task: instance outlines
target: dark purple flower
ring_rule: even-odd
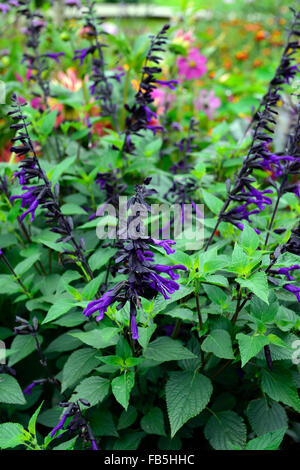
[[[285,289],[294,294],[297,298],[298,302],[300,302],[300,288],[290,284],[286,284],[282,287]]]
[[[23,390],[23,394],[27,394],[30,395],[33,388],[35,387],[36,383],[35,381],[34,381]]]
[[[290,267],[283,267],[278,269],[276,273],[279,274],[284,274],[287,278],[289,280],[294,280],[294,279],[290,274],[289,272],[291,271],[300,269],[300,265],[293,265]]]
[[[168,299],[172,298],[167,295],[168,294],[172,294],[177,290],[179,289],[179,286],[175,281],[164,278],[161,276],[152,272],[147,275],[147,276],[150,280],[150,287],[163,295],[165,299]]]
[[[176,80],[154,80],[154,83],[157,83],[163,86],[167,86],[169,88],[173,90],[176,90],[176,84],[177,86],[179,82]]]
[[[176,242],[172,240],[163,240],[153,239],[153,238],[151,239],[154,244],[161,247],[165,250],[166,254],[170,254],[175,253],[176,250],[171,248],[169,245],[173,245],[177,243]]]
[[[180,265],[169,266],[156,264],[152,266],[156,271],[168,274],[171,278],[171,279],[175,280],[179,279],[179,275],[174,273],[173,271],[178,269],[187,271],[186,270],[188,269],[185,266],[181,265]]]
[[[63,56],[66,54],[63,52],[59,52],[57,53],[48,53],[43,56],[45,56],[54,60],[58,63],[59,63],[59,61],[58,57]]]
[[[94,47],[89,47],[79,50],[74,50],[75,54],[73,58],[73,60],[81,59],[80,60],[80,65],[83,65],[84,60],[87,56],[88,54],[93,52],[94,51]]]
[[[31,217],[30,221],[33,222],[35,217],[35,212],[39,204],[39,201],[34,193],[35,190],[39,188],[38,186],[28,187],[23,185],[22,190],[29,190],[21,195],[12,196],[9,201],[12,201],[16,199],[20,199],[22,200],[21,207],[23,208],[27,206],[29,206],[29,208],[20,216],[20,220],[23,221],[26,216],[30,213]]]
[[[100,299],[90,302],[86,308],[84,309],[83,314],[88,317],[90,316],[97,311],[99,311],[99,313],[97,317],[96,318],[97,322],[103,319],[109,305],[110,306],[115,300],[115,294],[113,290],[108,290]]]
[[[132,315],[131,318],[131,325],[132,339],[137,340],[139,338],[137,324],[136,320],[136,316],[134,315]]]
[[[51,437],[55,437],[54,436],[58,430],[63,429],[63,427],[68,416],[68,410],[62,417],[59,422],[53,429],[50,434]]]

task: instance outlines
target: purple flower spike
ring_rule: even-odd
[[[58,57],[66,55],[65,54],[64,52],[60,52],[58,53],[49,53],[45,54],[45,56],[54,60],[58,63],[59,63],[59,61]]]
[[[73,58],[73,60],[81,59],[80,60],[80,65],[83,65],[84,60],[87,56],[88,54],[93,52],[94,50],[93,46],[79,50],[74,50],[75,54]]]
[[[286,284],[282,287],[285,289],[294,294],[297,298],[298,302],[300,302],[300,288],[296,286],[290,284]]]
[[[136,320],[136,316],[134,315],[132,315],[131,318],[131,325],[132,339],[137,340],[139,338],[137,324]]]
[[[33,222],[35,216],[35,212],[39,204],[39,201],[36,196],[35,191],[39,187],[31,187],[23,186],[22,189],[25,190],[25,189],[29,190],[21,195],[16,196],[12,196],[9,201],[12,201],[16,199],[22,199],[21,207],[23,208],[27,206],[29,206],[28,210],[23,213],[20,217],[20,220],[23,221],[26,216],[30,213],[31,217],[30,221]]]
[[[96,451],[99,450],[96,443],[94,439],[91,439],[92,449]]]
[[[291,267],[287,267],[279,268],[277,272],[277,274],[284,274],[287,278],[289,280],[293,280],[294,278],[290,275],[289,271],[297,270],[300,269],[300,266],[298,265],[292,265]]]
[[[176,250],[171,248],[169,245],[173,245],[177,243],[176,242],[172,240],[164,240],[152,239],[152,241],[155,245],[160,246],[165,250],[166,254],[170,254],[175,253]]]
[[[36,383],[35,381],[33,382],[23,390],[23,394],[27,394],[30,395],[33,388],[35,387]]]
[[[53,429],[50,434],[51,437],[55,437],[54,436],[58,430],[63,429],[63,427],[68,416],[68,413],[65,413],[59,422]]]
[[[177,86],[179,82],[176,80],[155,80],[155,83],[157,83],[163,86],[165,86],[171,89],[172,90],[176,90],[176,84]]]
[[[186,272],[187,268],[185,266],[181,265],[168,266],[164,265],[157,265],[159,264],[155,265],[152,268],[159,272],[167,273],[171,278],[171,279],[176,280],[180,277],[178,276],[180,275],[173,273],[173,270],[179,269],[181,270],[185,270]]]

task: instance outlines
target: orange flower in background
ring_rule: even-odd
[[[245,30],[249,32],[254,32],[260,30],[261,26],[259,23],[246,23],[244,26]]]
[[[261,66],[263,62],[259,59],[258,58],[254,60],[253,63],[253,67],[256,68]]]
[[[11,158],[11,153],[10,149],[11,145],[11,142],[8,142],[2,150],[1,148],[0,155],[0,162],[9,162]],[[12,163],[17,163],[16,157]]]
[[[249,53],[246,51],[240,51],[236,53],[235,56],[236,59],[242,61],[247,60],[249,56]]]
[[[223,64],[223,65],[226,70],[230,70],[232,67],[232,61],[230,59],[226,59]]]
[[[262,52],[265,57],[269,56],[271,53],[271,49],[269,48],[266,48],[262,49]]]
[[[266,34],[264,30],[261,30],[257,31],[257,32],[255,36],[255,40],[257,41],[260,41],[266,38]]]

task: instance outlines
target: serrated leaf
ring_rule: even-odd
[[[271,432],[262,435],[254,439],[253,439],[247,443],[245,450],[277,450],[279,447],[283,439],[287,429],[287,427],[284,427],[284,428]]]
[[[251,276],[247,279],[245,279],[237,278],[236,281],[241,285],[239,286],[244,287],[246,288],[252,292],[267,304],[269,303],[268,301],[269,293],[267,277],[265,273],[263,272],[256,272]]]
[[[193,359],[198,358],[192,352],[183,346],[179,340],[174,340],[168,337],[160,337],[150,343],[144,352],[144,358],[160,362],[173,361],[171,360]]]
[[[61,299],[60,299],[55,303],[51,306],[45,318],[42,323],[43,324],[48,323],[59,318],[66,313],[73,307],[76,306],[76,302],[72,299],[68,298],[63,298]]]
[[[97,376],[93,376],[84,379],[81,383],[76,386],[75,391],[73,396],[72,394],[72,401],[76,401],[80,398],[84,398],[93,406],[97,404],[102,402],[108,393],[110,388],[110,380]]]
[[[94,349],[88,348],[84,348],[77,351],[73,352],[66,362],[63,368],[62,375],[62,392],[73,385],[77,383],[80,379],[88,374],[99,364],[99,360],[94,356],[98,353]]]
[[[259,436],[266,433],[275,431],[282,428],[287,426],[288,421],[286,412],[284,408],[278,403],[274,402],[269,405],[267,400],[264,398],[251,401],[247,409],[247,413],[249,421],[254,432]]]
[[[241,244],[244,249],[251,255],[255,252],[259,244],[259,238],[257,234],[253,228],[246,222],[245,221],[243,230],[241,234]]]
[[[134,372],[127,372],[122,375],[113,379],[112,382],[112,391],[117,401],[127,410],[129,404],[130,394],[135,382],[135,376]]]
[[[22,405],[27,403],[24,397],[21,389],[16,379],[8,374],[0,374],[0,403],[16,404],[20,404]]]
[[[84,343],[97,349],[100,349],[117,344],[119,338],[118,334],[120,330],[119,328],[111,327],[105,328],[97,328],[93,330],[86,332],[80,332],[68,333],[73,337],[78,339]]]
[[[269,344],[270,340],[267,336],[257,335],[247,335],[240,333],[235,336],[238,342],[241,357],[242,367],[244,367],[247,362],[253,357],[256,356],[263,347]]]
[[[127,410],[123,410],[118,422],[117,429],[120,430],[125,429],[132,425],[136,420],[138,415],[136,408],[130,405]]]
[[[24,443],[24,429],[22,425],[18,423],[7,422],[7,423],[0,424],[0,449],[13,448],[23,443]]]
[[[242,418],[237,413],[227,410],[229,411],[221,411],[210,417],[205,426],[204,431],[205,436],[209,441],[212,447],[216,450],[234,450],[236,447],[243,448],[246,442],[246,432],[247,434],[246,426]]]
[[[207,405],[210,399],[213,389],[211,382],[208,378],[203,375],[196,372],[186,371],[174,372],[171,373],[166,385],[166,398],[168,413],[171,429],[171,437],[173,437],[182,426],[190,419],[198,415]]]
[[[152,336],[157,327],[157,325],[155,324],[151,324],[146,327],[142,328],[141,326],[139,329],[139,336],[138,341],[141,346],[145,349],[147,347]]]
[[[222,203],[224,202],[212,194],[202,189],[202,193],[204,201],[206,205],[214,214],[218,215],[222,208],[224,203]]]
[[[279,367],[273,367],[273,371],[262,370],[262,378],[261,385],[263,392],[276,401],[281,402],[291,407],[296,411],[300,412],[300,399],[298,393],[297,388],[294,382],[293,377],[290,371]]]
[[[160,408],[156,407],[153,407],[141,420],[141,428],[148,434],[153,434],[162,436],[166,436],[163,413]]]
[[[217,329],[213,329],[203,342],[201,347],[204,351],[213,353],[217,357],[229,359],[234,359],[234,354],[233,352],[231,338],[229,334],[226,330]]]

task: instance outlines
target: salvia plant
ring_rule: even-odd
[[[300,12],[292,8],[277,20],[280,28],[276,31],[273,16],[264,22],[212,19],[209,26],[185,14],[142,35],[100,17],[98,2],[87,0],[37,3],[27,0],[0,2],[0,27],[5,32],[0,51],[0,101],[5,90],[0,123],[0,310],[0,448],[23,450],[233,450],[293,450],[299,446],[300,280],[300,90]],[[239,51],[223,44],[225,35],[213,37],[215,22],[230,31],[239,28],[251,36]],[[66,18],[54,18],[56,12],[65,11]]]

